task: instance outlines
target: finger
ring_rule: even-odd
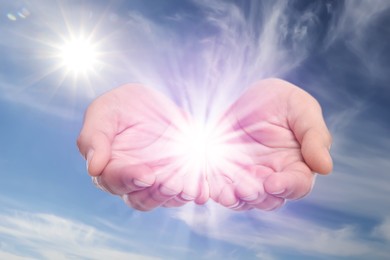
[[[162,206],[165,207],[169,207],[167,208],[174,207],[180,207],[188,203],[188,201],[185,201],[183,200],[178,196],[175,197],[165,202]]]
[[[309,129],[304,135],[301,146],[301,151],[305,161],[311,169],[315,172],[322,174],[327,174],[331,172],[333,167],[332,159],[329,150],[330,146],[329,142],[324,142],[324,144],[320,144],[320,140],[324,139],[324,134],[320,133],[315,129]]]
[[[90,105],[85,115],[84,124],[77,141],[78,147],[81,153],[87,161],[87,168],[90,175],[95,176],[100,175],[110,158],[111,152],[111,144],[117,131],[115,127],[117,124],[115,121],[115,113],[108,105],[102,105],[105,101],[102,99],[98,99]]]
[[[113,193],[102,183],[101,176],[92,176],[92,181],[95,186],[99,189],[106,192],[111,193]]]
[[[264,182],[264,187],[266,192],[277,197],[287,199],[297,199],[301,198],[310,192],[312,188],[314,180],[314,173],[302,162],[298,162],[289,166],[281,172],[276,172],[270,175]]]
[[[207,181],[206,177],[203,173],[200,177],[199,175],[198,183],[199,191],[198,196],[195,200],[195,203],[199,205],[202,205],[206,203],[210,197],[210,190],[209,185]]]
[[[251,205],[261,203],[265,199],[267,195],[264,190],[263,183],[266,176],[270,175],[272,171],[270,168],[256,165],[257,166],[252,167],[250,174],[242,175],[241,182],[237,185],[236,190],[236,196],[239,198],[251,207]]]
[[[77,142],[80,152],[87,160],[88,171],[91,176],[99,176],[109,161],[111,153],[111,145],[116,135],[142,121],[146,125],[152,125],[151,129],[155,135],[162,133],[170,123],[172,118],[176,118],[181,116],[172,102],[163,95],[152,89],[134,84],[131,84],[122,86],[111,91],[96,99],[88,108],[85,115],[83,127],[81,131]]]
[[[257,179],[252,176],[245,176],[248,174],[242,173],[241,178],[241,180],[237,184],[235,189],[235,193],[238,198],[246,202],[257,200],[260,195],[265,193],[264,192],[264,188],[263,187],[262,180]]]
[[[247,205],[244,201],[240,200],[236,200],[238,201],[233,205],[229,206],[224,206],[227,207],[232,210],[237,211],[244,211],[249,208],[248,203]]]
[[[179,194],[183,191],[184,182],[183,180],[183,176],[177,175],[173,172],[169,172],[169,173],[160,174],[157,178],[160,183],[159,191],[164,195],[169,196],[175,196]]]
[[[206,203],[210,196],[209,191],[209,186],[203,174],[198,174],[193,172],[189,172],[183,176],[182,177],[183,185],[183,189],[181,193],[177,196],[182,200],[189,202],[187,201],[194,201],[198,204],[202,204]]]
[[[266,211],[270,211],[274,210],[283,206],[285,202],[285,199],[277,197],[270,195],[268,195],[263,201],[257,204],[249,204],[254,208],[260,209]]]
[[[292,93],[289,100],[289,107],[288,122],[296,137],[301,146],[301,151],[305,161],[312,170],[319,173],[324,174],[331,172],[333,165],[329,150],[331,143],[331,136],[327,128],[323,118],[321,108],[318,102],[306,92],[298,88],[297,88]]]
[[[236,209],[234,208],[239,208],[241,207],[240,203],[245,203],[241,201],[240,201],[235,194],[235,189],[234,184],[227,184],[222,190],[217,200],[223,206],[229,208]]]
[[[251,205],[245,202],[243,202],[236,208],[232,208],[232,210],[239,211],[245,211],[252,210],[254,207]]]
[[[126,193],[130,193],[135,191],[144,189],[152,186],[155,182],[156,178],[151,168],[147,166],[142,164],[138,165],[131,165],[117,159],[110,162],[99,177],[104,187],[112,193],[117,195],[121,195]]]
[[[161,186],[156,183],[150,188],[139,191],[137,191],[121,196],[127,205],[135,209],[142,211],[149,211],[157,207],[161,206],[165,203],[171,199],[175,197],[175,195],[168,196],[160,192],[159,187]]]
[[[83,126],[77,141],[77,144],[81,153],[87,161],[87,168],[90,175],[95,176],[100,175],[107,164],[111,156],[111,145],[116,135],[124,129],[119,129],[120,125],[128,125],[135,124],[134,119],[130,120],[134,112],[121,106],[121,99],[126,93],[132,91],[129,89],[125,90],[125,86],[114,89],[104,94],[91,103],[86,111]],[[129,115],[123,116],[124,110]]]
[[[253,200],[246,200],[245,203],[253,207],[253,205],[256,205],[261,203],[270,195],[265,192],[261,193],[263,194],[258,194],[257,198]]]
[[[233,183],[231,179],[228,178],[220,173],[213,172],[209,174],[207,179],[209,186],[209,190],[211,200],[212,198],[215,202],[219,203],[218,199],[224,187]]]

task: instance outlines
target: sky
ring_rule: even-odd
[[[232,1],[213,0],[185,1],[176,0],[156,1],[127,0],[99,1],[0,0],[0,259],[293,259],[386,259],[390,253],[390,134],[390,2],[386,0],[312,1]],[[119,198],[95,189],[86,171],[84,159],[79,155],[76,140],[82,125],[84,111],[92,100],[106,91],[128,82],[140,82],[163,92],[180,106],[196,115],[203,115],[207,105],[215,115],[222,110],[253,82],[269,77],[278,77],[294,83],[312,94],[321,104],[326,122],[333,136],[332,154],[335,170],[328,176],[318,176],[313,190],[307,197],[297,201],[290,201],[282,208],[273,212],[255,211],[235,212],[210,202],[203,206],[189,205],[175,209],[159,208],[150,212],[139,212],[127,207]],[[96,58],[87,70],[74,70],[75,64],[64,58],[64,46],[81,38],[89,43],[82,54],[93,52]]]

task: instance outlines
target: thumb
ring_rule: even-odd
[[[111,156],[111,145],[117,132],[117,125],[115,111],[108,104],[108,100],[102,96],[94,101],[88,108],[85,115],[83,126],[77,141],[77,145],[81,153],[87,161],[87,167],[88,171],[91,176],[97,176],[101,174],[108,162]]]
[[[329,151],[331,144],[331,136],[323,118],[321,108],[318,102],[310,95],[301,89],[297,88],[291,93],[291,97],[289,100],[289,107],[288,122],[297,139],[301,146],[301,152],[306,164],[310,167],[312,171],[322,174],[327,174],[332,171],[333,163]]]

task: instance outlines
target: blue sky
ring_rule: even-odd
[[[390,252],[390,174],[390,121],[388,116],[390,109],[390,4],[387,0],[345,1],[139,1],[12,1],[0,0],[0,155],[0,259],[170,259],[386,259]],[[76,139],[82,124],[84,110],[97,95],[126,82],[141,82],[164,92],[178,104],[196,114],[204,112],[206,98],[212,98],[212,112],[219,112],[252,82],[271,76],[281,77],[302,87],[319,100],[334,140],[332,151],[335,164],[333,173],[326,177],[318,176],[313,192],[302,200],[287,203],[285,207],[275,212],[254,211],[237,213],[211,203],[204,206],[188,205],[178,209],[159,209],[146,213],[128,209],[120,199],[97,190],[86,173],[85,164],[76,147]],[[60,46],[71,37],[79,35],[88,36],[99,54],[99,62],[92,72],[77,75],[63,66],[58,56]]]

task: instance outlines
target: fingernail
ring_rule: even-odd
[[[141,188],[144,188],[149,187],[153,184],[149,184],[136,179],[134,179],[133,182],[135,185]]]
[[[132,204],[128,197],[128,194],[125,194],[121,196],[122,200],[124,201],[127,206],[132,207],[134,206]]]
[[[240,201],[235,201],[237,202],[232,205],[228,206],[228,208],[233,209],[239,206],[240,205]]]
[[[283,190],[275,192],[269,193],[272,195],[279,195],[285,192],[286,191],[284,188]]]
[[[86,159],[86,166],[88,172],[90,164],[90,163],[93,157],[94,151],[95,150],[90,150],[87,152]]]
[[[190,201],[194,200],[195,198],[189,195],[182,193],[180,196],[183,200]]]
[[[241,201],[238,202],[232,206],[228,207],[233,210],[237,210],[244,206],[245,204],[245,202]]]
[[[255,194],[242,198],[242,200],[246,201],[250,201],[248,202],[256,200],[258,198],[258,194]]]
[[[173,189],[163,186],[160,187],[160,192],[167,196],[173,196],[178,194],[178,192]]]

